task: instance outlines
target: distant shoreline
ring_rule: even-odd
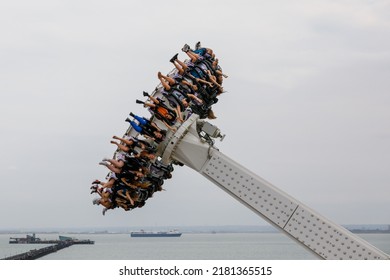
[[[103,228],[99,227],[81,228],[70,227],[68,228],[32,228],[6,229],[0,230],[0,234],[27,234],[31,233],[44,234],[60,234],[64,233],[69,234],[127,234],[133,231],[141,230],[162,231],[177,229],[184,233],[198,234],[207,233],[213,234],[217,233],[221,234],[226,233],[278,233],[279,231],[275,228],[271,226],[241,226],[230,225],[226,226],[150,226],[116,227],[111,227]],[[363,225],[344,225],[343,227],[355,234],[390,234],[390,224],[383,224],[369,225],[365,224]]]
[[[383,234],[390,234],[390,230],[384,230],[376,229],[372,230],[366,229],[353,229],[349,230],[353,233],[360,234],[374,234],[378,233]]]

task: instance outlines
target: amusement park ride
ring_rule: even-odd
[[[390,259],[390,256],[370,244],[341,226],[334,223],[308,207],[288,194],[274,186],[224,154],[215,147],[215,139],[221,139],[225,137],[217,127],[203,119],[197,114],[193,113],[183,122],[176,122],[174,131],[169,130],[164,140],[158,144],[156,155],[161,162],[166,165],[177,163],[188,166],[205,177],[241,203],[284,233],[293,240],[307,249],[321,259],[342,259],[346,260],[367,259]],[[141,135],[130,126],[125,135],[136,137]],[[160,85],[151,96],[163,98]],[[152,118],[159,127],[165,126],[158,118]]]
[[[205,141],[203,137],[222,137],[217,127],[200,120],[193,114],[165,143],[162,155],[163,161],[176,160],[193,169],[202,175],[277,228],[320,258],[325,259],[390,259],[388,255],[368,243],[344,228],[330,221],[292,197],[239,164],[222,153],[209,141]]]

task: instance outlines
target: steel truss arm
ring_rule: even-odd
[[[190,167],[198,172],[225,191],[244,205],[266,220],[301,245],[322,259],[389,259],[389,256],[344,228],[332,222],[292,197],[226,156],[208,143],[200,139],[197,126],[198,118],[194,115],[185,122],[171,138],[167,141],[162,154],[163,161],[168,162],[172,160],[178,161]]]

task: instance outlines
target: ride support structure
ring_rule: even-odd
[[[194,114],[178,128],[176,132],[159,145],[160,152],[163,163],[179,162],[195,170],[233,197],[308,250],[321,259],[346,260],[373,259],[390,259],[388,255],[354,234],[317,213],[288,194],[276,187],[219,151],[214,145],[214,138],[224,138],[219,129],[206,121],[200,120],[198,115]]]

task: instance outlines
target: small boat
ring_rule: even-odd
[[[179,237],[183,234],[182,233],[177,231],[178,230],[168,231],[160,231],[156,232],[148,231],[140,230],[142,231],[135,232],[131,232],[130,235],[132,237]]]

